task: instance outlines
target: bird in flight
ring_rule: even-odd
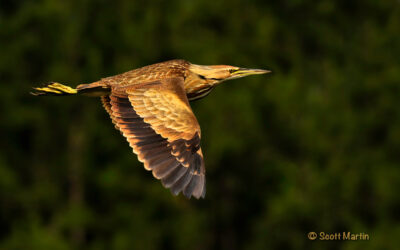
[[[100,96],[103,105],[115,126],[127,140],[133,151],[144,165],[145,169],[151,171],[154,177],[161,180],[163,186],[170,189],[173,194],[178,195],[181,191],[188,199],[192,196],[198,199],[205,196],[205,171],[203,155],[200,145],[201,135],[199,124],[188,102],[207,96],[215,86],[224,81],[251,75],[270,73],[268,70],[244,68],[226,65],[197,65],[184,60],[171,60],[136,69],[114,76],[108,77],[92,83],[79,85],[75,88],[54,82],[42,87],[35,87],[32,95],[71,95],[80,94],[92,96]]]

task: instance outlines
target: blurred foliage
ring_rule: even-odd
[[[400,1],[308,0],[257,1],[234,0],[228,1],[129,1],[79,0],[65,1],[43,0],[34,1],[2,0],[0,4],[0,130],[0,249],[326,249],[398,249],[400,234],[400,97]],[[229,81],[216,88],[208,97],[192,104],[202,128],[202,143],[207,169],[207,194],[204,200],[190,200],[172,195],[142,167],[121,135],[116,131],[97,98],[71,97],[36,98],[29,95],[30,87],[54,80],[74,86],[149,64],[180,57],[198,64],[228,64],[240,66],[272,69],[274,74]],[[369,233],[370,241],[309,241],[306,236],[309,231]]]

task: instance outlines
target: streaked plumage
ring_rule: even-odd
[[[93,83],[79,85],[76,89],[57,83],[52,83],[42,88],[35,88],[35,95],[64,95],[79,94],[101,96],[102,103],[115,126],[127,140],[140,161],[144,164],[145,169],[152,171],[154,177],[161,180],[162,184],[176,195],[181,192],[188,198],[192,196],[199,198],[205,196],[205,170],[203,156],[200,145],[201,133],[199,124],[190,106],[189,101],[205,97],[219,82],[254,74],[260,74],[270,72],[265,70],[247,69],[225,65],[207,66],[192,64],[184,60],[172,60],[166,62],[150,65],[114,76],[105,78]]]

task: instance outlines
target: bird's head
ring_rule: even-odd
[[[225,65],[203,65],[191,64],[189,70],[194,73],[200,78],[206,81],[210,85],[214,85],[219,83],[223,81],[239,78],[251,75],[262,74],[270,73],[272,71],[260,69],[255,69],[243,68],[235,66]]]

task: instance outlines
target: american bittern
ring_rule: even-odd
[[[172,193],[176,195],[182,192],[188,199],[192,196],[199,198],[205,196],[205,170],[203,156],[200,144],[201,133],[199,124],[188,102],[207,96],[215,86],[223,81],[251,75],[268,73],[270,71],[257,69],[249,69],[226,65],[207,66],[192,64],[184,60],[172,60],[147,66],[118,75],[105,78],[93,83],[79,85],[76,89],[57,83],[51,83],[44,87],[35,88],[34,95],[67,95],[82,94],[100,96],[104,107],[110,116],[115,126],[126,138],[139,160],[143,163],[146,170],[151,170],[154,177],[161,180],[164,187],[170,188]]]

